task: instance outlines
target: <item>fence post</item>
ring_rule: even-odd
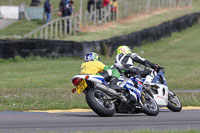
[[[83,0],[80,0],[80,7],[79,11],[80,9],[79,14],[79,22],[81,25],[82,21],[83,9]]]
[[[64,23],[64,28],[63,26],[64,30],[64,33],[66,36],[67,32],[67,17],[65,17],[64,21],[63,19]]]
[[[160,5],[161,1],[160,3],[161,0],[158,0],[158,2],[157,7],[158,5],[157,9],[160,9]]]
[[[66,20],[69,21],[69,33],[72,34],[72,24],[73,16],[72,16]]]
[[[97,15],[97,8],[96,7],[97,3],[95,1],[94,8],[93,15],[94,13],[93,18],[93,23],[96,27]],[[75,18],[76,18],[76,17],[75,16]]]
[[[111,21],[112,19],[112,18],[111,5],[108,5],[108,21]]]
[[[45,25],[45,39],[49,38],[48,37],[48,25],[49,24]]]
[[[63,19],[60,19],[60,37],[62,37],[63,29],[63,23],[62,25]]]
[[[130,15],[134,14],[133,13],[133,1],[130,1],[129,5],[130,7],[130,12],[131,14]]]
[[[179,7],[179,0],[175,0],[175,6],[178,7]]]
[[[156,0],[152,0],[151,3],[152,6],[151,11],[154,11],[155,9],[155,4]]]
[[[161,4],[161,8],[165,7],[164,6],[164,0],[160,0],[162,1]]]
[[[129,16],[128,15],[128,7],[127,9],[128,5],[128,0],[125,0],[125,7],[124,7],[126,12],[125,13],[125,17]]]
[[[37,37],[37,33],[38,32],[34,31],[34,36],[35,40]]]
[[[40,39],[44,38],[43,37],[43,28],[41,28],[40,31]]]
[[[58,20],[56,18],[55,22],[56,20],[55,25],[55,39],[58,39]]]
[[[143,0],[141,2],[141,12],[143,15],[144,11],[144,7]]]
[[[142,12],[142,9],[141,0],[139,2],[139,13],[141,16]]]
[[[99,22],[100,18],[99,20],[100,14],[99,15],[100,10],[98,9],[97,8],[96,17],[98,21],[96,22],[100,23]]]
[[[45,24],[46,19],[46,15],[44,10],[43,12],[43,24]]]
[[[134,1],[134,6],[135,4],[134,8],[135,16],[139,15],[138,14],[137,9],[137,1]]]
[[[102,17],[102,21],[104,24],[106,20],[105,19],[105,8],[102,8],[101,12],[102,11],[101,15],[102,15],[101,19]]]
[[[105,21],[103,22],[107,23],[108,19],[108,17],[107,13],[108,7],[104,7],[104,13]]]
[[[190,0],[190,2],[189,6],[193,6],[193,0]]]
[[[85,27],[87,25],[88,15],[89,17],[89,12],[87,10],[85,13],[84,24]]]
[[[104,8],[101,8],[101,21],[104,22]]]
[[[53,25],[54,21],[52,21],[50,25],[50,39],[53,39]]]
[[[90,13],[90,21],[93,21],[93,13],[94,11],[93,10],[94,6],[92,5],[91,4]]]
[[[29,38],[31,38],[31,33],[29,33]]]
[[[10,5],[12,5],[12,0],[10,0]]]
[[[117,20],[118,22],[119,18],[121,18],[121,2],[119,0],[117,10]]]
[[[149,13],[149,0],[146,0],[146,13]]]
[[[76,25],[77,26],[76,22],[77,24],[77,20],[75,15],[74,20],[74,35],[76,35],[76,27],[77,29]]]

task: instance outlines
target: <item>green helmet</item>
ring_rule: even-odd
[[[118,54],[122,53],[127,54],[131,53],[131,51],[129,47],[127,46],[119,46],[117,49],[117,54]]]

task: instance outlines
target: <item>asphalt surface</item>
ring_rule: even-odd
[[[142,113],[138,114],[117,114],[112,117],[98,117],[95,113],[91,112],[61,113],[52,113],[30,112],[0,112],[0,132],[40,132],[49,132],[47,131],[54,132],[89,131],[108,131],[141,130],[145,129],[156,130],[177,130],[196,129],[200,129],[200,110],[184,110],[177,113],[166,110],[161,110],[158,116],[148,116]]]

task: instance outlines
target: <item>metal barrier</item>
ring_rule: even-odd
[[[24,35],[24,38],[29,38],[50,39],[57,39],[61,38],[65,35],[68,34],[72,35],[73,34],[77,34],[78,31],[79,33],[79,16],[77,15],[69,17],[64,17],[53,20],[46,24],[32,31],[31,32]]]
[[[114,1],[110,0],[112,1],[112,4],[110,4],[107,6],[103,8],[99,9],[96,8],[96,3],[94,4],[94,8],[92,5],[90,12],[90,14],[87,10],[84,15],[84,26],[93,24],[94,25],[99,25],[110,21],[114,21],[125,18],[129,16],[136,16],[144,14],[148,14],[154,11],[161,9],[169,9],[185,7],[191,7],[192,5],[193,0],[117,0],[118,2],[116,18],[114,18],[114,14],[112,11]]]

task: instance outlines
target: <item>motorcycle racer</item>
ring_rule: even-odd
[[[131,51],[129,47],[127,46],[119,46],[117,49],[117,54],[115,60],[115,66],[116,66],[121,69],[127,69],[135,73],[136,73],[140,74],[142,78],[146,77],[144,83],[144,85],[147,85],[151,83],[156,74],[156,70],[157,71],[159,70],[159,66],[156,64],[151,63],[150,61],[140,57],[139,55],[135,53],[131,53]],[[146,69],[142,71],[137,68],[134,66],[134,62],[141,64],[148,67],[153,68],[151,69]]]
[[[99,75],[103,76],[106,81],[110,81],[109,87],[113,89],[120,90],[124,90],[121,87],[117,86],[117,82],[120,75],[119,71],[115,68],[111,68],[111,66],[106,65],[102,63],[98,54],[94,52],[90,52],[86,54],[84,58],[84,63],[81,64],[81,74],[86,74]]]

